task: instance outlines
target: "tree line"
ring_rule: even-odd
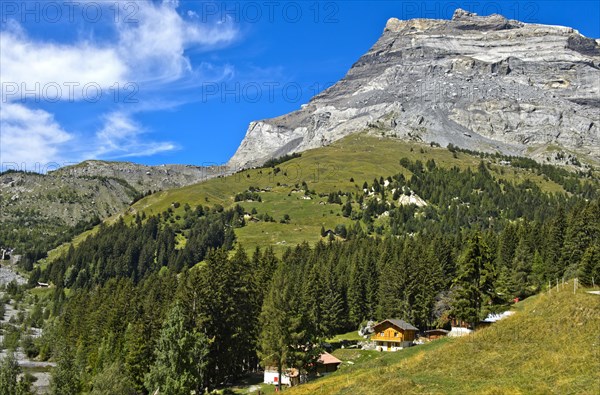
[[[122,220],[106,226],[43,270],[36,269],[32,275],[56,285],[50,315],[42,341],[51,350],[48,354],[58,361],[54,383],[55,393],[98,391],[114,383],[121,393],[184,393],[222,387],[261,366],[311,368],[326,338],[358,328],[367,319],[403,318],[421,329],[448,326],[452,317],[476,324],[485,314],[505,310],[514,298],[532,295],[557,278],[578,276],[585,285],[600,278],[600,200],[594,193],[549,194],[531,182],[515,183],[493,177],[483,162],[477,169],[439,168],[434,162],[402,161],[412,176],[397,175],[368,182],[361,193],[334,194],[330,200],[341,205],[342,214],[355,220],[342,237],[325,238],[313,246],[303,243],[277,257],[269,247],[248,252],[235,241],[234,229],[243,225],[244,210],[238,205],[230,209],[186,206],[183,218],[173,218],[172,210],[155,217],[136,216],[130,224]],[[398,205],[399,194],[416,193],[428,202],[428,206]]]

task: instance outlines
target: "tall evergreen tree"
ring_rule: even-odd
[[[259,356],[264,366],[273,366],[277,368],[280,376],[278,382],[281,383],[281,375],[285,369],[292,368],[305,369],[310,364],[316,361],[319,349],[318,347],[319,341],[314,329],[309,320],[309,316],[305,310],[299,280],[301,278],[303,269],[296,259],[301,258],[306,251],[305,247],[300,246],[293,251],[299,254],[292,259],[293,252],[289,249],[284,256],[283,261],[274,274],[270,290],[265,299],[260,317],[261,328]]]
[[[583,285],[590,286],[594,285],[597,286],[600,282],[600,247],[596,245],[591,245],[585,252],[582,259],[578,274],[579,279]]]
[[[180,305],[175,305],[170,312],[162,328],[155,351],[156,359],[145,379],[145,385],[147,390],[152,393],[158,389],[161,394],[170,395],[176,395],[189,394],[192,390],[196,393],[201,393],[206,371],[209,342],[205,335],[194,328],[187,321],[183,309]]]
[[[56,367],[53,369],[51,379],[51,393],[55,395],[72,394],[78,394],[81,389],[81,384],[80,380],[79,369],[76,365],[76,358],[74,350],[69,345],[63,345],[59,352]]]
[[[3,395],[26,395],[31,394],[30,389],[30,384],[26,382],[23,378],[19,379],[19,376],[22,372],[22,370],[13,354],[10,351],[4,358],[0,360],[0,393]]]
[[[516,249],[511,267],[511,291],[512,295],[523,299],[531,294],[530,284],[532,283],[533,278],[531,277],[532,269],[533,254],[529,242],[529,234],[528,229],[522,228],[521,236]]]
[[[455,293],[452,309],[452,315],[456,318],[470,323],[474,326],[482,317],[482,308],[484,301],[492,296],[494,292],[493,285],[494,273],[493,258],[487,246],[482,240],[480,235],[475,235],[470,240],[466,250],[460,258],[458,274],[453,286]]]

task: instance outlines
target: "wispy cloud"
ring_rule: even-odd
[[[119,54],[116,48],[96,46],[89,42],[81,42],[74,45],[65,45],[34,40],[29,38],[22,30],[5,30],[0,33],[0,61],[2,72],[0,79],[2,86],[2,102],[21,99],[26,91],[35,91],[42,92],[50,84],[57,84],[63,91],[57,98],[64,101],[81,100],[82,96],[82,86],[89,83],[96,83],[102,88],[107,88],[117,83],[122,83],[131,71]],[[18,88],[17,92],[13,95],[9,89],[14,85]],[[70,90],[68,89],[75,84],[79,84],[79,88]]]
[[[2,91],[1,129],[0,140],[2,161],[24,162],[63,161],[82,160],[86,157],[121,158],[152,155],[178,148],[174,143],[162,141],[151,141],[151,133],[134,118],[139,112],[162,110],[183,104],[186,99],[175,95],[176,91],[188,90],[204,79],[218,80],[230,78],[234,72],[233,67],[227,64],[219,66],[206,62],[194,65],[186,54],[188,50],[201,51],[216,50],[239,39],[239,31],[233,22],[202,23],[193,12],[182,15],[178,10],[179,2],[171,0],[159,2],[148,0],[137,2],[136,24],[123,19],[107,22],[114,35],[114,40],[98,39],[92,33],[85,39],[67,43],[30,37],[21,25],[14,21],[3,24],[0,33],[0,59]],[[85,99],[82,87],[92,82],[106,93],[118,83],[120,87],[129,82],[144,88],[137,96],[138,102],[126,109],[119,103],[98,106],[98,124],[97,132],[91,136],[89,131],[65,130],[48,110],[40,109],[39,97],[22,99],[24,90],[38,90],[38,95],[49,85],[62,87],[62,91],[57,97],[51,89],[54,98],[67,107],[71,102]],[[83,141],[93,146],[88,150],[81,150],[76,141]]]
[[[118,48],[122,58],[126,61],[129,67],[135,74],[130,77],[141,83],[147,82],[166,83],[177,80],[189,73],[193,73],[194,69],[185,53],[186,49],[194,48],[206,50],[229,44],[238,38],[238,30],[232,22],[210,24],[200,23],[198,19],[193,17],[184,18],[177,12],[178,2],[170,2],[166,1],[157,5],[150,2],[142,2],[137,15],[138,23],[133,25],[124,21],[117,25],[119,40]]]
[[[0,128],[1,134],[0,155],[4,168],[9,167],[8,163],[16,164],[18,169],[24,162],[28,169],[34,169],[37,163],[44,165],[52,162],[61,163],[66,160],[62,152],[63,147],[73,139],[73,135],[66,132],[55,120],[51,113],[41,110],[32,110],[21,104],[15,103],[4,103],[0,108]]]
[[[169,142],[155,142],[145,138],[148,131],[141,125],[136,122],[126,113],[117,111],[109,114],[104,117],[104,125],[96,134],[95,150],[87,154],[91,157],[113,157],[118,158],[147,156],[176,149],[176,144]]]

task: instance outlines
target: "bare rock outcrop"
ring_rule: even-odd
[[[598,40],[585,37],[572,28],[518,22],[499,15],[481,16],[458,9],[451,20],[412,19],[403,21],[393,18],[388,21],[382,35],[372,48],[356,62],[342,80],[313,98],[300,110],[275,118],[251,123],[244,140],[228,164],[234,169],[260,165],[270,158],[326,145],[349,134],[366,131],[404,139],[458,146],[474,150],[545,158],[543,146],[556,145],[600,163],[600,46]]]

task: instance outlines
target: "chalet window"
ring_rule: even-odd
[[[382,337],[386,334],[384,332],[380,332],[380,336]]]
[[[398,333],[396,330],[394,333],[394,337],[398,337]]]

